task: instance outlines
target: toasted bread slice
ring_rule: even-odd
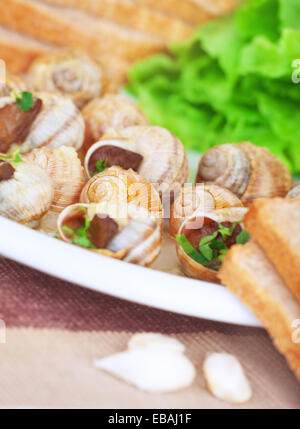
[[[47,54],[48,52],[57,48],[56,46],[40,42],[32,38],[5,28],[0,26],[0,59],[5,62],[7,70],[13,73],[26,73],[32,61],[41,55]],[[110,55],[98,56],[93,58],[101,66],[103,73],[103,93],[113,93],[118,92],[121,86],[126,82],[130,63],[120,58]]]
[[[219,277],[224,285],[227,285],[229,289],[239,297],[255,314],[261,321],[268,331],[273,340],[274,344],[285,357],[290,367],[295,373],[300,382],[300,307],[296,300],[272,265],[257,244],[253,242],[250,242],[245,245],[235,245],[229,251],[219,273]]]
[[[21,73],[27,70],[33,60],[39,56],[48,52],[54,47],[50,45],[38,41],[24,35],[19,34],[15,32],[0,26],[0,59],[4,60],[9,71],[13,73]]]
[[[34,0],[9,0],[1,10],[0,19],[0,24],[21,32],[37,39],[60,46],[67,46],[72,48],[83,49],[92,56],[113,55],[121,58],[125,60],[135,60],[155,52],[160,51],[165,48],[165,42],[160,39],[135,30],[125,28],[107,20],[93,18],[92,16],[80,11],[74,9],[48,5]]]
[[[44,3],[48,3],[54,5],[80,9],[89,13],[115,22],[147,33],[164,39],[166,42],[183,40],[191,35],[193,30],[193,26],[177,17],[168,15],[161,11],[147,7],[134,0],[38,0]]]
[[[196,25],[204,22],[215,17],[231,11],[239,0],[169,0],[139,0],[140,3],[147,6],[159,9],[173,16],[177,16],[186,21]]]
[[[277,198],[275,199],[266,199],[254,201],[245,219],[245,226],[255,240],[262,248],[281,276],[287,285],[294,294],[300,303],[300,199],[285,199]]]

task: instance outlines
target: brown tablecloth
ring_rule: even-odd
[[[48,276],[8,260],[0,259],[0,317],[6,324],[6,343],[0,344],[0,407],[48,407],[63,408],[67,407],[94,408],[231,408],[228,404],[211,397],[206,388],[201,369],[206,353],[213,351],[223,351],[235,354],[240,360],[252,384],[254,392],[253,399],[243,408],[300,408],[300,385],[288,368],[283,357],[276,351],[264,330],[220,324],[173,314],[138,305],[93,292]],[[131,334],[138,332],[157,332],[171,335],[186,344],[188,355],[197,368],[197,378],[191,387],[177,392],[165,394],[147,394],[93,367],[93,360],[124,349]],[[126,287],[126,281],[121,286]]]

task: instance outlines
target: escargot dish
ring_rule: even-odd
[[[247,233],[243,231],[242,222],[247,210],[236,196],[229,191],[214,184],[200,184],[195,186],[183,188],[172,208],[170,223],[170,231],[172,235],[176,237],[177,254],[183,271],[187,276],[203,280],[214,282],[218,282],[217,272],[220,267],[228,249],[234,244],[241,243],[247,237]]]
[[[247,142],[237,144],[226,144],[213,147],[204,154],[200,161],[196,182],[213,182],[230,190],[238,196],[244,204],[248,205],[254,200],[258,198],[263,198],[284,197],[290,189],[292,185],[292,177],[290,173],[283,163],[272,154],[267,148],[259,147]]]
[[[40,227],[44,232],[56,232],[56,221],[59,213],[66,207],[75,203],[79,202],[80,194],[85,183],[83,168],[76,152],[73,147],[62,146],[54,149],[42,148],[34,150],[23,158],[42,168],[48,173],[51,179],[54,191],[53,199],[48,212],[41,218]]]
[[[55,94],[47,93],[36,93],[31,104],[29,109],[21,108],[15,96],[4,97],[0,98],[0,148],[1,152],[13,152],[17,146],[21,145],[21,153],[26,153],[36,148],[44,146],[51,148],[62,146],[72,146],[77,150],[82,146],[84,135],[84,122],[80,113],[77,109],[72,100]]]
[[[99,140],[111,129],[119,131],[127,127],[138,125],[148,125],[148,121],[144,115],[136,105],[130,100],[117,95],[107,95],[102,98],[96,98],[86,105],[82,111],[82,113],[85,123],[85,138],[82,150],[82,158],[84,156],[91,145]]]
[[[184,148],[181,142],[167,130],[161,127],[149,126],[137,126],[126,128],[119,132],[119,136],[113,137],[106,136],[101,140],[90,147],[85,158],[85,169],[87,176],[92,177],[97,171],[97,163],[105,161],[107,166],[117,165],[125,169],[131,168],[136,171],[154,185],[161,194],[173,193],[183,185],[187,178],[188,170],[187,156]]]
[[[54,192],[50,177],[42,168],[29,162],[14,162],[1,155],[0,158],[0,215],[17,222],[25,224],[41,218],[49,209],[54,196]]]
[[[122,217],[116,216],[117,208],[112,204],[99,204],[78,204],[67,207],[59,216],[57,225],[59,234],[62,240],[85,247],[94,252],[128,262],[145,266],[150,266],[160,253],[162,240],[162,234],[160,226],[154,220],[145,209],[128,204]]]
[[[82,108],[85,104],[94,98],[100,96],[102,87],[102,73],[98,65],[88,56],[82,52],[68,51],[61,50],[52,52],[40,57],[33,62],[28,72],[30,84],[34,91],[43,92],[54,92],[71,97],[78,108]]]
[[[137,173],[131,169],[125,170],[119,167],[112,167],[100,173],[90,179],[85,186],[82,191],[80,199],[81,203],[102,203],[113,204],[121,209],[127,205],[132,205],[144,208],[160,225],[162,223],[163,211],[159,195],[155,188],[146,180]]]

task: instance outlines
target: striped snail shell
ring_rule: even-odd
[[[39,57],[32,63],[28,72],[30,83],[34,91],[43,92],[54,92],[66,96],[71,97],[78,108],[82,108],[85,104],[94,98],[100,96],[102,88],[102,73],[100,68],[89,56],[82,52],[66,50],[59,50],[57,51],[52,51],[44,55]]]
[[[59,216],[57,223],[58,232],[61,239],[66,242],[72,242],[72,237],[64,230],[64,226],[71,225],[74,229],[74,225],[84,214],[84,209],[91,223],[95,216],[107,216],[117,225],[118,231],[108,242],[105,248],[93,248],[89,250],[105,256],[111,257],[135,264],[146,266],[150,266],[155,260],[161,251],[162,241],[162,232],[158,223],[149,215],[148,211],[140,207],[132,205],[127,205],[127,217],[121,219],[115,216],[115,208],[113,204],[98,203],[100,204],[91,203],[93,204],[77,204],[67,207]]]
[[[292,177],[290,173],[283,163],[278,159],[266,148],[256,146],[248,142],[236,144],[227,144],[216,146],[208,150],[200,160],[196,182],[213,182],[230,190],[238,196],[244,204],[249,205],[254,199],[261,198],[284,197],[290,189],[292,185]]]

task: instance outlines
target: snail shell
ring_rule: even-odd
[[[170,224],[170,233],[173,237],[177,234],[183,222],[188,218],[198,217],[207,213],[213,212],[217,210],[235,207],[239,208],[243,208],[243,205],[239,198],[230,191],[226,189],[211,183],[204,184],[198,184],[194,186],[186,185],[182,188],[171,209]]]
[[[88,56],[82,52],[66,51],[63,50],[50,52],[43,56],[37,58],[32,64],[28,72],[31,85],[34,91],[51,92],[55,92],[65,96],[70,96],[78,108],[82,108],[85,104],[94,98],[100,96],[102,87],[102,73],[99,66]]]
[[[84,156],[91,145],[99,140],[111,129],[119,131],[127,127],[138,125],[148,125],[148,121],[137,105],[130,100],[117,95],[107,95],[102,98],[97,98],[88,103],[84,108],[82,112],[86,127],[85,132],[85,139],[82,151],[82,158]]]
[[[26,159],[46,170],[52,181],[54,192],[54,197],[50,209],[47,213],[41,220],[40,228],[47,233],[52,232],[56,232],[56,223],[58,214],[66,207],[79,201],[81,191],[85,183],[85,179],[82,165],[74,148],[65,146],[61,146],[52,150],[45,148],[36,149],[26,155]]]
[[[7,73],[6,76],[5,83],[0,83],[0,97],[3,97],[10,96],[12,92],[19,92],[28,91],[28,86],[24,79],[23,79],[19,76],[15,74]]]
[[[290,189],[292,185],[292,177],[288,170],[281,161],[274,156],[267,148],[259,147],[247,142],[237,144],[227,144],[216,146],[210,149],[205,153],[200,161],[198,171],[196,182],[213,182],[230,190],[238,196],[244,204],[249,205],[253,199],[262,198],[284,197]]]
[[[241,201],[233,194],[229,191],[214,184],[200,184],[192,187],[183,188],[181,193],[175,201],[172,209],[170,223],[170,232],[174,235],[180,235],[187,230],[202,228],[206,223],[211,221],[220,222],[241,222],[247,212],[247,208],[243,207]],[[176,242],[176,251],[184,273],[189,277],[212,282],[218,282],[217,272],[196,262],[189,256],[185,252],[179,243]]]
[[[160,252],[162,244],[162,232],[160,226],[150,217],[148,212],[142,208],[130,205],[127,206],[127,217],[122,219],[115,217],[114,212],[116,208],[112,205],[108,204],[76,204],[68,207],[60,214],[57,223],[58,232],[61,239],[66,242],[73,241],[63,229],[64,225],[82,215],[82,206],[86,208],[89,219],[92,220],[95,215],[108,215],[118,223],[119,227],[119,231],[109,242],[105,249],[88,249],[91,251],[128,262],[145,266],[150,266],[158,256]]]
[[[98,174],[89,180],[83,189],[81,194],[80,201],[87,204],[94,203],[100,203],[105,202],[108,204],[113,204],[117,206],[121,212],[127,204],[142,207],[149,212],[152,217],[156,219],[159,224],[162,224],[163,212],[161,202],[159,195],[155,188],[145,179],[131,169],[125,170],[119,167],[112,167]]]
[[[300,198],[300,182],[296,182],[290,191],[287,195],[287,198]]]
[[[44,146],[51,149],[61,146],[69,146],[73,147],[77,150],[81,147],[84,137],[84,123],[83,118],[71,99],[56,94],[44,93],[39,93],[35,95],[41,99],[43,104],[42,109],[32,124],[21,151],[23,154],[36,148]]]
[[[120,133],[120,137],[113,138],[105,137],[101,140],[90,147],[85,158],[85,167],[86,173],[90,178],[89,163],[91,158],[95,152],[104,146],[117,146],[137,153],[143,156],[143,160],[138,170],[139,174],[152,183],[161,194],[174,194],[183,184],[186,180],[188,175],[188,165],[186,153],[182,143],[167,130],[161,127],[153,126],[135,126],[123,129]]]
[[[8,180],[0,181],[0,215],[17,222],[25,224],[41,218],[49,208],[53,199],[54,192],[50,177],[47,172],[38,166],[25,161],[14,165],[15,171],[13,177]]]

